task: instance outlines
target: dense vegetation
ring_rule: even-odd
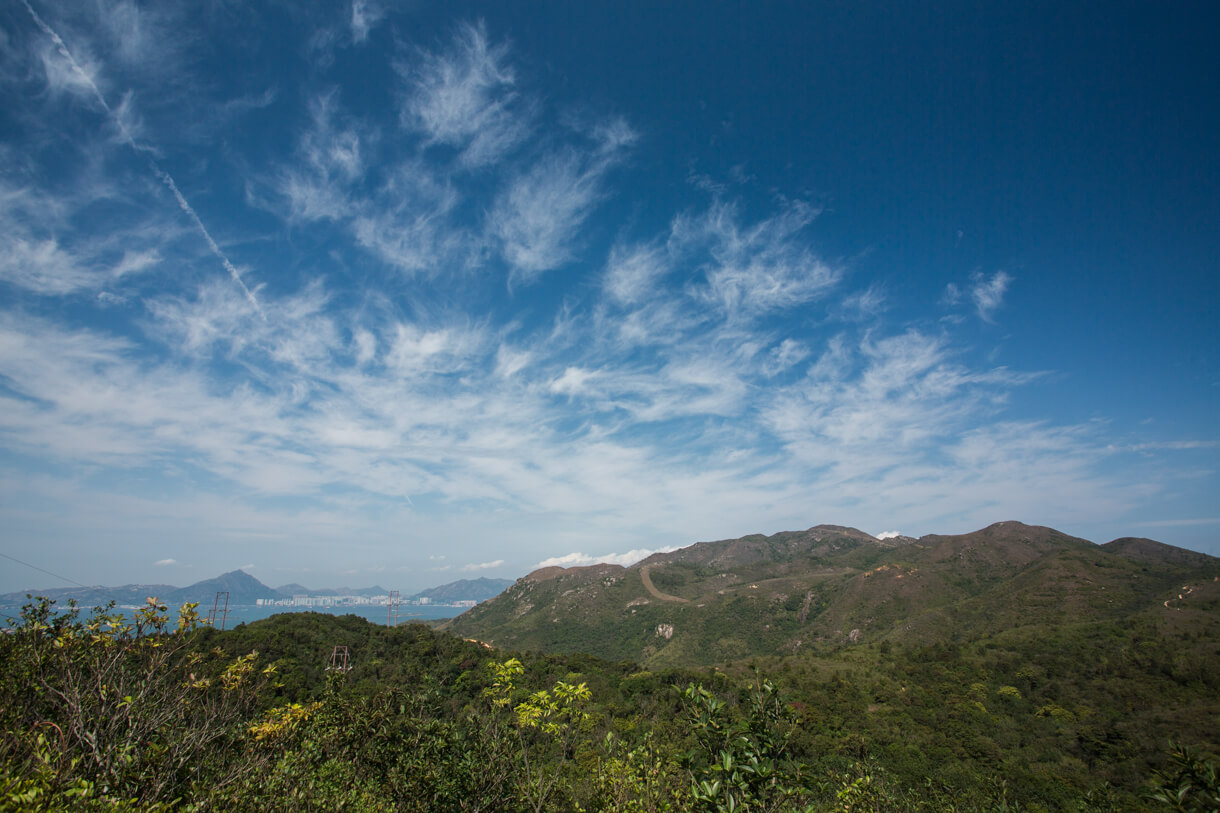
[[[905,648],[886,641],[850,647],[835,646],[708,671],[673,668],[653,670],[583,655],[513,654],[417,625],[389,629],[353,616],[287,614],[225,632],[198,626],[189,607],[171,629],[165,606],[152,603],[131,622],[100,609],[86,617],[33,602],[0,640],[0,806],[22,810],[350,810],[367,811],[956,810],[1212,810],[1220,803],[1214,766],[1217,672],[1185,656],[1194,641],[1100,626],[1069,629],[1043,641],[1020,633],[973,647],[946,642]],[[350,670],[330,669],[335,646],[347,646]]]

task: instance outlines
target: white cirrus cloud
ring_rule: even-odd
[[[771,349],[763,365],[762,371],[765,376],[772,377],[790,369],[810,355],[808,347],[792,338],[785,338],[776,346]]]
[[[741,223],[735,205],[719,202],[700,216],[683,216],[674,220],[669,243],[671,251],[678,250],[702,267],[703,280],[692,284],[692,295],[704,302],[718,306],[730,318],[750,319],[771,311],[788,309],[824,295],[838,283],[843,273],[813,252],[801,234],[820,213],[820,209],[801,201],[788,202],[777,214],[750,224]]]
[[[616,246],[612,250],[605,272],[604,282],[607,293],[619,304],[630,305],[638,303],[655,291],[657,285],[668,269],[665,254],[659,246]]]
[[[526,172],[515,178],[499,196],[489,216],[488,230],[498,240],[505,259],[513,270],[514,277],[530,283],[545,271],[555,269],[571,259],[579,229],[591,211],[599,195],[599,183],[602,167],[584,168],[576,152],[547,156]]]
[[[353,42],[358,44],[367,41],[370,32],[384,16],[384,10],[379,3],[369,0],[352,0],[350,22]]]
[[[358,243],[389,264],[405,272],[435,275],[460,271],[473,262],[482,249],[480,237],[450,223],[448,219],[460,200],[457,192],[419,163],[409,162],[401,165],[385,181],[375,198],[356,201],[347,210],[354,213],[350,227]]]
[[[401,116],[404,126],[423,132],[430,143],[459,148],[461,162],[474,168],[499,160],[529,134],[528,116],[518,111],[514,73],[507,60],[508,46],[490,44],[482,25],[463,25],[457,32],[449,50],[442,53],[423,53],[417,62],[400,64],[397,68],[408,88]]]
[[[841,315],[844,319],[864,321],[875,319],[886,307],[886,294],[884,288],[877,284],[872,284],[867,288],[845,298],[839,310]]]
[[[512,377],[525,368],[530,362],[533,354],[529,351],[520,351],[506,345],[502,344],[497,348],[495,369],[498,376],[506,378]]]
[[[970,292],[971,299],[980,318],[990,322],[993,313],[1002,303],[1004,296],[1013,280],[1011,276],[1003,271],[998,271],[989,278],[980,273],[974,275]]]
[[[338,123],[339,116],[337,93],[333,90],[311,101],[310,108],[313,126],[303,134],[300,148],[310,165],[325,176],[336,176],[349,181],[356,179],[363,173],[366,160],[362,147],[362,135],[355,123]]]
[[[1014,279],[1002,269],[989,277],[981,272],[974,272],[971,276],[971,283],[965,291],[955,283],[947,284],[941,298],[941,303],[950,306],[958,305],[968,298],[980,319],[991,323],[993,314],[1001,305],[1007,291]]]
[[[557,394],[573,396],[585,394],[589,391],[589,383],[599,376],[597,371],[571,366],[565,369],[562,375],[550,382],[548,389],[552,392]]]
[[[83,268],[77,257],[61,247],[56,239],[28,240],[10,234],[6,245],[0,253],[0,278],[11,284],[36,294],[47,295],[65,295],[84,289],[98,287],[105,280],[101,275]]]

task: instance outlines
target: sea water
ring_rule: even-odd
[[[229,605],[227,616],[223,619],[223,628],[230,629],[239,624],[248,623],[284,613],[313,612],[334,615],[357,615],[377,624],[386,625],[393,620],[388,615],[386,606],[368,605],[325,607],[312,607]],[[397,625],[403,625],[418,621],[452,618],[465,611],[467,607],[430,604],[428,605],[402,605],[397,614]],[[18,619],[21,610],[20,606],[1,606],[0,611],[0,625],[8,626],[9,619]],[[113,611],[121,612],[129,618],[133,616],[137,608],[131,607],[115,607]],[[211,606],[205,607],[201,604],[197,609],[202,619],[207,619],[211,611]],[[171,608],[169,612],[171,626],[177,622],[176,608]],[[90,608],[83,608],[79,616],[83,619],[90,614]],[[222,620],[218,615],[214,626],[221,628]]]

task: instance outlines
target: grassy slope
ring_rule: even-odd
[[[1018,628],[1047,629],[1082,620],[1120,622],[1144,611],[1171,615],[1179,611],[1163,606],[1190,581],[1201,585],[1220,574],[1219,560],[1150,543],[1097,546],[1047,528],[1003,522],[969,535],[925,537],[908,545],[888,546],[855,530],[824,526],[806,531],[699,544],[673,553],[657,555],[634,567],[553,568],[518,581],[500,596],[455,619],[448,627],[459,634],[508,647],[565,652],[583,651],[609,658],[632,659],[649,666],[721,664],[748,657],[796,654],[816,645],[861,643],[884,640],[906,645],[975,640]],[[639,572],[646,566],[656,590],[687,601],[661,601],[647,591]]]

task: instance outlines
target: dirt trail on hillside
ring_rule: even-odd
[[[656,588],[651,580],[649,572],[651,565],[646,565],[641,567],[640,572],[641,580],[646,590],[655,598],[663,601],[667,601],[689,603],[688,599],[683,598],[663,593]]]

